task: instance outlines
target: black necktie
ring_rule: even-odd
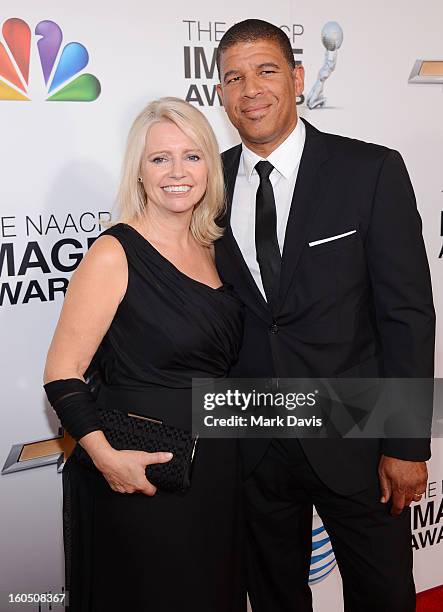
[[[256,218],[255,233],[256,255],[268,304],[274,314],[277,308],[281,266],[281,256],[277,238],[277,226],[276,209],[273,188],[269,178],[274,167],[267,161],[261,161],[256,164],[255,168],[260,178],[260,183],[256,195]]]

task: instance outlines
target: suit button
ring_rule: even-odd
[[[273,323],[270,327],[269,329],[271,334],[277,334],[279,330],[279,328],[277,324],[275,323]]]

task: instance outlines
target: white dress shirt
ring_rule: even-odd
[[[266,299],[258,263],[256,258],[255,235],[255,222],[256,194],[260,180],[255,165],[264,159],[249,149],[243,144],[233,197],[231,215],[231,225],[234,236],[247,265],[260,291]],[[280,250],[282,254],[287,223],[301,158],[305,142],[306,130],[302,121],[298,119],[296,127],[281,145],[271,153],[267,159],[274,167],[270,179],[273,189],[276,206],[277,226],[277,237]]]

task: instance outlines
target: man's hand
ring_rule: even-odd
[[[380,461],[378,470],[382,495],[380,502],[387,503],[391,498],[392,504],[391,515],[399,515],[405,507],[409,506],[412,501],[420,501],[421,497],[425,492],[428,474],[427,467],[425,462],[419,462],[403,460],[382,455]]]

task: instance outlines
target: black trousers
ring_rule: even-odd
[[[311,550],[312,508],[313,503],[330,537],[343,582],[344,612],[413,612],[415,608],[415,589],[412,572],[412,556],[410,514],[409,507],[398,517],[391,516],[389,504],[380,503],[380,492],[377,474],[372,486],[352,496],[340,496],[323,484],[310,466],[298,441],[286,439],[273,441],[258,466],[245,482],[245,494],[248,540],[248,590],[253,612],[308,612],[312,610],[312,596],[308,584]]]

